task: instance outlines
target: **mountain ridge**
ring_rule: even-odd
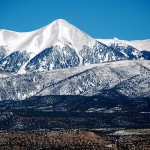
[[[150,61],[146,60],[123,60],[125,61],[109,62],[98,64],[94,64],[72,68],[60,69],[49,71],[38,72],[36,73],[33,72],[21,75],[18,75],[5,78],[0,78],[1,85],[0,88],[0,100],[23,100],[30,97],[34,96],[57,95],[80,95],[87,96],[100,95],[112,97],[112,94],[125,96],[131,98],[150,97],[150,89],[149,85],[150,81]]]
[[[140,40],[128,40],[130,41],[126,40],[121,40],[115,37],[112,39],[95,39],[97,40],[107,45],[107,46],[115,43],[120,45],[120,46],[128,46],[129,45],[139,50],[140,51],[145,51],[143,50],[148,51],[150,51],[150,39]],[[119,44],[123,44],[121,45]]]

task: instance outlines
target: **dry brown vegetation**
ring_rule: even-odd
[[[69,130],[47,131],[16,131],[4,132],[4,131],[0,133],[0,150],[52,150],[150,150],[150,136],[149,134],[139,135],[111,135],[95,133],[91,131],[80,130],[73,129],[75,130]]]
[[[0,133],[0,140],[1,138],[0,145],[0,149],[3,150],[18,150],[45,149],[53,149],[51,150],[58,149],[65,149],[70,150],[75,149],[73,150],[79,149],[88,150],[86,149],[101,150],[111,150],[114,148],[110,148],[106,146],[109,144],[113,144],[109,142],[111,141],[106,140],[104,137],[97,136],[94,132],[89,132],[77,130],[69,130],[67,131],[62,131],[42,132],[16,132]]]

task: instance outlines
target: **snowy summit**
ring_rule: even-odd
[[[66,21],[62,19],[59,19],[44,27],[34,31],[28,32],[16,32],[2,29],[0,32],[0,70],[3,74],[6,73],[22,74],[23,73],[37,71],[47,71],[55,69],[68,68],[73,67],[90,64],[94,64],[112,61],[122,60],[143,59],[150,59],[149,45],[150,41],[128,41],[120,40],[116,38],[110,40],[106,40],[102,39],[97,40],[89,36],[85,33],[77,28]]]

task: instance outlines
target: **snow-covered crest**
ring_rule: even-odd
[[[108,46],[110,46],[112,44],[118,44],[118,46],[123,46],[128,47],[126,46],[131,46],[139,50],[140,51],[150,51],[150,40],[133,40],[129,41],[125,40],[121,40],[115,37],[116,38],[110,39],[97,39],[98,41],[103,43],[107,45]]]
[[[66,44],[74,48],[78,51],[79,50],[85,45],[92,47],[95,43],[95,39],[91,37],[63,19],[58,19],[47,25],[37,30],[29,32],[16,32],[8,30],[4,30],[4,29],[0,30],[0,46],[7,46],[9,51],[8,55],[13,52],[16,51],[23,51],[25,50],[33,55],[30,56],[33,57],[37,54],[39,53],[46,48],[51,47],[49,46],[59,45],[62,47]],[[120,40],[116,38],[112,39],[99,39],[97,40],[107,45],[109,45],[113,43],[119,43],[119,45],[124,46],[130,45],[134,47],[139,50],[145,50],[150,51],[150,40],[144,40],[132,41]]]
[[[25,50],[33,54],[37,54],[46,48],[50,47],[51,46],[58,45],[62,46],[65,44],[67,44],[77,49],[77,50],[81,49],[83,45],[93,46],[95,41],[95,40],[77,28],[66,21],[62,19],[59,19],[40,29],[30,32],[17,32],[6,30],[0,30],[0,45],[7,46],[10,51],[9,53],[11,53],[18,50],[24,51]]]

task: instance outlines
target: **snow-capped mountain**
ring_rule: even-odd
[[[21,51],[25,51],[25,49],[28,53],[37,54],[44,50],[45,49],[52,46],[58,45],[63,47],[64,45],[62,44],[66,44],[75,48],[78,50],[82,48],[83,45],[92,46],[94,45],[95,40],[78,29],[77,28],[66,21],[62,19],[59,19],[42,28],[35,31],[30,32],[26,32],[22,33],[5,30],[1,30],[0,33],[1,37],[0,41],[0,45],[7,45],[8,49],[12,52],[10,53],[17,51],[17,50]],[[15,45],[14,43],[15,41]]]
[[[136,48],[127,44],[125,44],[129,46],[124,46],[122,47],[115,44],[114,45],[110,45],[103,41],[99,41],[91,37],[66,21],[62,19],[59,19],[42,28],[35,31],[29,32],[23,32],[21,33],[12,31],[4,30],[0,30],[0,71],[4,74],[9,73],[20,74],[29,72],[40,71],[46,71],[64,68],[68,68],[80,66],[88,64],[95,64],[105,62],[120,60],[131,59],[129,60],[136,59],[150,59],[150,52],[146,52],[140,51]]]
[[[22,100],[28,98],[32,96],[59,95],[82,95],[86,96],[99,95],[107,96],[111,98],[112,97],[114,98],[115,96],[135,98],[140,97],[150,97],[150,61],[146,60],[123,60],[125,61],[110,62],[108,63],[94,64],[71,68],[61,69],[54,70],[34,73],[31,73],[4,78],[0,78],[0,100]]]

